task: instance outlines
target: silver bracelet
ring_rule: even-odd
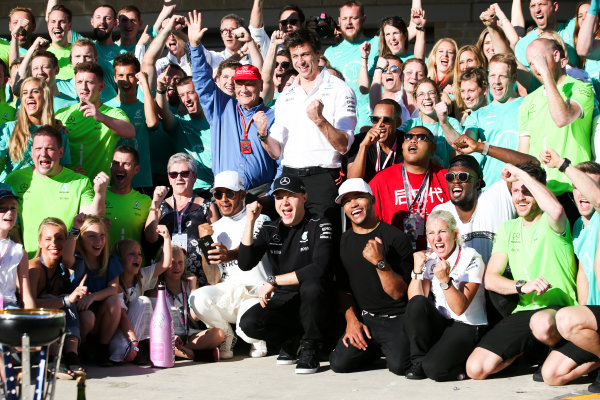
[[[70,307],[72,304],[69,298],[69,295],[65,295],[62,299],[63,306],[66,307]]]
[[[488,141],[484,141],[484,148],[481,154],[485,156],[487,155],[490,147],[490,143]]]

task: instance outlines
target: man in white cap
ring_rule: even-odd
[[[380,359],[382,347],[385,351],[388,369],[395,374],[403,375],[409,364],[409,345],[404,328],[407,299],[406,294],[413,264],[411,240],[405,233],[394,227],[381,221],[376,217],[374,207],[374,198],[368,184],[360,178],[350,178],[340,186],[336,203],[342,204],[346,215],[351,221],[352,229],[345,232],[342,236],[340,247],[340,255],[343,267],[339,269],[336,278],[346,322],[345,334],[338,342],[330,357],[330,366],[333,371],[341,373],[364,369],[365,365]]]
[[[234,334],[230,323],[236,323],[238,336],[251,344],[250,357],[264,357],[267,353],[266,341],[249,338],[239,327],[239,319],[243,313],[258,302],[258,291],[266,281],[265,266],[268,262],[265,256],[254,268],[243,272],[238,266],[238,249],[246,221],[246,216],[244,183],[236,171],[223,171],[215,176],[214,185],[211,190],[222,217],[211,226],[207,223],[199,226],[200,236],[211,235],[213,240],[212,249],[208,251],[208,260],[203,260],[204,271],[210,285],[199,288],[190,295],[189,303],[195,315],[207,325],[222,329],[226,334],[226,338],[219,348],[220,359],[228,359],[233,357]],[[256,219],[254,235],[259,231],[265,221],[271,220],[266,216],[261,214]]]

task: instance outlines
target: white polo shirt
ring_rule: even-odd
[[[342,155],[334,148],[312,120],[308,117],[306,110],[312,101],[321,100],[324,106],[323,111],[323,117],[335,128],[345,131],[348,136],[347,152],[353,142],[355,126],[357,122],[356,113],[356,97],[353,91],[345,82],[329,73],[324,67],[311,91],[308,95],[298,83],[300,78],[295,79],[293,84],[278,96],[275,111],[275,121],[270,130],[270,136],[279,142],[282,148],[281,164],[286,167],[301,168],[317,166],[327,168],[340,168]]]

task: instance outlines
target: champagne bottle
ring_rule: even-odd
[[[165,285],[161,283],[158,287],[158,294],[155,308],[152,315],[150,326],[150,359],[154,367],[166,368],[173,367],[174,363],[174,330],[173,323],[169,309],[167,305]]]
[[[81,376],[77,377],[77,400],[86,400],[85,389],[85,376]]]

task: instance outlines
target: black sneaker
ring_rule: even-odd
[[[297,365],[296,364],[295,374],[312,374],[317,372],[320,366],[317,349],[315,346],[307,345],[303,345],[300,350],[300,353]]]
[[[412,364],[411,365],[410,367],[407,371],[405,376],[407,379],[416,380],[421,380],[426,378],[425,374],[423,370],[420,362],[416,362]]]
[[[276,361],[277,365],[291,365],[296,363],[297,359],[297,341],[293,342],[289,341],[282,344],[279,354]]]
[[[600,373],[598,373],[593,383],[589,385],[588,390],[589,392],[594,393],[600,393]]]
[[[539,366],[533,374],[532,377],[534,382],[544,382],[543,376],[542,373],[542,364],[539,365]]]

